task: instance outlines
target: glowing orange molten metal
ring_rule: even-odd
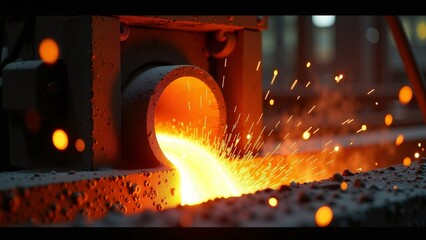
[[[222,162],[218,160],[214,153],[205,147],[195,142],[182,138],[171,135],[163,134],[157,134],[157,138],[161,146],[164,153],[168,159],[179,171],[181,178],[181,205],[194,205],[212,199],[219,197],[228,197],[242,195],[236,187],[235,183],[237,182],[229,170]]]

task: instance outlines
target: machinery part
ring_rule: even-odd
[[[121,170],[105,169],[101,171],[59,171],[45,170],[36,172],[20,171],[3,173],[0,177],[1,184],[0,189],[0,226],[10,226],[22,224],[41,224],[67,222],[80,216],[88,220],[103,218],[109,212],[113,212],[128,215],[147,210],[157,211],[178,206],[181,198],[180,194],[179,173],[175,170],[159,168],[148,170]]]
[[[127,85],[122,94],[122,168],[148,168],[157,167],[160,163],[165,166],[173,167],[162,152],[156,136],[157,132],[164,132],[176,135],[183,134],[190,128],[192,133],[212,132],[207,140],[211,141],[215,138],[221,139],[226,123],[226,110],[224,100],[219,87],[210,74],[198,67],[190,65],[155,66],[141,73]]]
[[[218,58],[224,58],[228,56],[233,51],[235,47],[237,42],[235,33],[231,32],[220,31],[216,31],[213,33],[209,33],[211,34],[207,36],[207,47],[209,52],[213,57]]]
[[[266,16],[222,16],[212,15],[208,16],[199,15],[195,16],[187,15],[175,15],[167,16],[163,15],[139,16],[134,16],[125,15],[119,16],[121,20],[125,20],[129,25],[144,26],[168,29],[175,29],[187,31],[194,31],[195,29],[199,31],[211,31],[222,30],[233,31],[246,29],[253,30],[262,30],[267,29],[268,17]]]
[[[57,151],[52,144],[52,134],[55,129],[60,128],[66,128],[66,120],[68,107],[67,102],[67,72],[64,63],[60,60],[53,64],[47,64],[40,60],[32,61],[14,62],[7,65],[3,72],[3,108],[9,115],[9,142],[15,144],[10,144],[9,151],[10,156],[9,161],[11,166],[25,169],[57,166],[66,165],[66,153]]]
[[[68,148],[61,156],[62,161],[51,160],[47,157],[42,161],[52,161],[52,164],[67,165],[68,169],[81,170],[88,170],[106,167],[117,167],[122,163],[121,142],[121,91],[141,68],[151,64],[162,65],[193,65],[205,70],[220,84],[227,108],[227,125],[237,127],[231,128],[245,136],[249,131],[258,136],[263,126],[257,124],[250,128],[251,121],[258,118],[262,111],[262,102],[253,100],[261,97],[261,30],[266,28],[266,20],[259,26],[257,16],[38,16],[25,22],[8,19],[6,28],[8,35],[7,48],[12,57],[10,61],[17,57],[30,60],[39,58],[34,47],[49,35],[55,40],[60,50],[60,56],[67,69],[68,89],[66,118],[62,127],[67,131],[71,145],[78,140],[84,143],[85,149]],[[227,47],[227,59],[216,59],[206,51],[207,36],[211,33],[223,41],[225,35],[231,34],[238,41],[233,48]],[[34,162],[27,149],[25,141],[8,141],[17,149],[22,148],[25,161]],[[35,38],[24,38],[29,41],[21,43],[21,38],[31,32],[35,32]],[[249,118],[249,125],[239,120],[239,112],[245,119]],[[42,130],[49,136],[56,126]],[[48,91],[55,92],[56,84],[49,85]],[[238,146],[246,146],[245,138],[242,138]],[[20,165],[29,169],[44,166]],[[8,129],[9,135],[16,135],[14,130]],[[37,118],[37,115],[31,112],[29,118]],[[9,122],[10,115],[3,118]],[[19,129],[21,123],[15,121]],[[3,156],[9,160],[8,153]],[[27,30],[17,31],[22,28]],[[216,37],[212,39],[217,42]]]
[[[66,68],[63,62],[59,60],[54,64],[47,64],[40,60],[16,62],[7,64],[3,72],[3,108],[13,114],[23,115],[29,110],[33,110],[37,112],[42,120],[51,121],[65,118],[67,110],[67,75]]]
[[[413,86],[415,95],[419,106],[423,114],[424,120],[426,122],[426,85],[424,78],[420,69],[419,69],[412,51],[410,47],[410,43],[405,34],[401,22],[397,16],[386,16],[386,19],[391,30],[396,44],[402,60],[404,64],[408,77],[411,82]]]
[[[120,22],[120,41],[122,42],[128,39],[128,38],[130,34],[130,29],[128,25],[124,22]]]
[[[85,142],[86,148],[81,152],[77,151],[69,152],[69,160],[67,164],[70,169],[81,170],[87,170],[118,165],[121,158],[120,147],[120,129],[121,125],[120,112],[121,71],[120,38],[120,21],[117,17],[103,16],[73,16],[62,20],[63,31],[62,42],[62,55],[68,71],[69,87],[70,94],[68,100],[69,104],[68,121],[70,132]]]
[[[220,87],[225,100],[227,114],[227,134],[235,134],[257,136],[262,135],[263,123],[262,114],[263,110],[262,93],[262,30],[267,28],[268,16],[119,16],[120,20],[126,22],[130,28],[131,34],[129,38],[122,43],[121,54],[122,54],[121,71],[122,80],[127,82],[140,67],[154,62],[160,65],[195,65],[207,71],[217,82]],[[236,46],[226,58],[215,58],[209,54],[206,44],[208,35],[214,40],[214,34],[217,30],[235,34],[237,41]],[[245,152],[244,146],[248,146],[249,140],[243,136],[238,143],[236,153],[241,152],[240,158]]]

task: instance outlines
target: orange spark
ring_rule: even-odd
[[[311,82],[309,80],[305,86],[306,89],[310,84]]]
[[[390,114],[386,114],[385,119],[384,117],[385,124],[386,126],[390,126],[392,124],[393,120],[393,116]]]
[[[338,84],[343,78],[343,74],[338,75],[340,76],[335,76],[335,80]]]
[[[396,139],[395,144],[397,146],[401,145],[402,144],[404,140],[404,136],[401,134],[399,134]]]
[[[270,92],[270,90],[268,90],[264,98],[264,100],[266,100]]]
[[[59,48],[56,42],[56,41],[51,38],[46,38],[44,39],[43,39],[39,46],[39,54],[41,59],[45,62],[49,64],[56,62],[59,56]]]
[[[61,129],[56,129],[52,135],[52,141],[55,147],[59,150],[64,150],[67,148],[68,144],[68,137],[65,131]]]
[[[273,75],[273,77],[270,84],[273,85],[276,78],[278,74],[278,70],[276,69],[275,68]]]
[[[274,197],[272,197],[268,199],[268,202],[271,207],[276,207],[278,203],[278,200]]]
[[[343,181],[344,182],[341,182],[340,186],[343,191],[347,190],[348,186],[347,182]]]
[[[292,85],[290,89],[293,90],[293,89],[297,83],[298,81],[296,78]]]
[[[258,71],[260,67],[261,63],[261,61],[258,61],[257,68],[256,66],[256,71]]]
[[[316,225],[320,227],[324,227],[328,226],[331,222],[333,217],[333,213],[332,209],[328,206],[324,205],[325,206],[321,206],[316,212],[315,215],[315,219]]]
[[[407,157],[406,157],[402,160],[402,164],[407,167],[410,166],[411,162],[411,158]]]
[[[77,151],[82,152],[83,152],[85,148],[85,144],[84,140],[79,138],[79,140],[78,138],[75,142],[75,147]]]
[[[309,139],[311,135],[309,131],[305,131],[302,135],[302,137],[304,140],[308,140]]]
[[[400,89],[399,94],[399,99],[400,103],[404,104],[408,104],[411,100],[413,95],[412,90],[409,86],[404,86]]]

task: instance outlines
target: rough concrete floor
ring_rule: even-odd
[[[55,224],[46,226],[65,227],[316,227],[315,214],[320,207],[326,205],[332,209],[333,216],[329,227],[426,227],[426,157],[413,162],[407,167],[401,164],[359,173],[352,173],[348,170],[335,174],[328,179],[303,184],[293,183],[281,186],[278,190],[267,189],[238,197],[212,200],[195,206],[181,206],[161,211],[146,210],[140,213],[126,216],[119,212],[110,212],[104,218],[94,221],[88,221],[82,217],[78,217],[71,222],[64,224]],[[272,197],[276,198],[278,202],[277,206],[271,207],[267,201]],[[343,190],[341,186],[342,181],[347,183],[347,189]]]

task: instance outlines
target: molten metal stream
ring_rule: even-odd
[[[164,153],[168,159],[179,171],[181,178],[181,205],[195,205],[206,201],[210,199],[214,199],[220,197],[228,197],[242,195],[236,187],[237,180],[233,178],[232,173],[223,165],[222,161],[218,160],[216,155],[204,146],[190,140],[173,135],[157,133],[157,139]]]

